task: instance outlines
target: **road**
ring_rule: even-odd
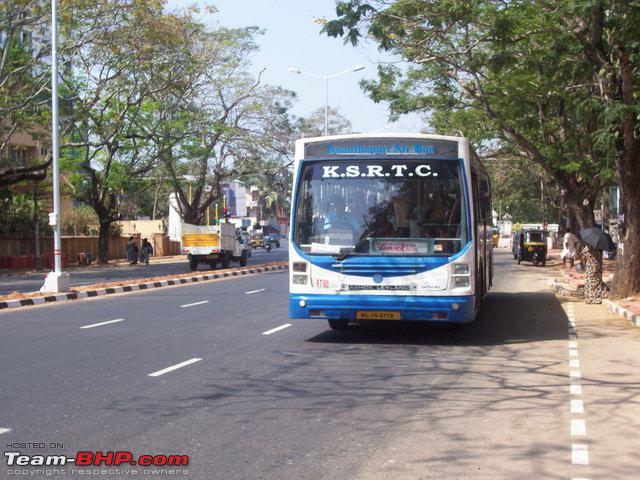
[[[191,456],[187,475],[171,477],[208,480],[285,479],[629,479],[638,478],[637,459],[640,425],[639,355],[640,333],[622,321],[604,316],[604,308],[563,304],[544,285],[545,269],[514,264],[506,252],[496,252],[496,282],[478,322],[459,334],[439,326],[383,324],[355,327],[343,332],[330,331],[324,321],[288,321],[286,271],[0,313],[0,433],[5,450],[17,442],[60,442],[63,449],[19,449],[24,453],[74,454],[79,450],[127,450],[137,454],[182,454]],[[569,340],[569,320],[575,313],[576,339]],[[569,373],[578,359],[582,362],[581,379]],[[2,464],[0,478],[14,478]],[[580,381],[580,396],[570,387]],[[583,447],[588,449],[588,465],[584,464]],[[140,475],[119,478],[166,478]],[[573,348],[580,356],[570,357]]]
[[[71,287],[91,285],[100,282],[107,282],[185,273],[189,272],[188,261],[184,260],[169,263],[152,259],[150,265],[120,266],[94,267],[84,269],[80,268],[69,269]],[[47,272],[32,272],[23,274],[0,275],[0,296],[16,291],[24,293],[38,291],[43,284]],[[269,253],[261,249],[252,250],[252,256],[248,261],[248,265],[255,265],[288,259],[287,242],[283,241],[280,248],[273,248]],[[199,270],[210,270],[207,265],[201,264]],[[237,263],[232,263],[232,266],[237,266]]]

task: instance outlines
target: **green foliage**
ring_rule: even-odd
[[[34,237],[34,203],[32,194],[16,194],[7,189],[0,189],[0,234],[7,235],[30,238]],[[52,231],[48,223],[47,213],[43,210],[41,202],[39,203],[40,231],[40,236],[48,236],[52,235]]]

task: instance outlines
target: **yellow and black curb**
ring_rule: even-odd
[[[141,283],[74,292],[3,301],[0,301],[0,310],[40,305],[56,302],[64,302],[107,295],[141,291],[155,288],[182,285],[199,282],[252,275],[271,271],[288,270],[288,263],[282,263],[280,264],[241,268],[223,271],[218,273],[210,273],[185,277],[168,278],[162,281],[146,282]]]

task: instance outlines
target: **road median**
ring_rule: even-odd
[[[67,293],[52,294],[46,295],[39,292],[21,293],[17,292],[0,297],[0,311],[8,309],[26,307],[50,303],[70,301],[107,295],[134,292],[156,288],[184,285],[192,283],[218,280],[258,274],[268,272],[288,269],[288,261],[274,262],[257,266],[226,269],[197,274],[191,273],[166,275],[140,279],[122,280],[111,282],[103,282],[75,288]]]

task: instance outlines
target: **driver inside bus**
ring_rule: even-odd
[[[354,235],[358,234],[361,228],[360,223],[352,213],[346,211],[346,203],[344,197],[337,195],[329,202],[328,211],[324,221],[324,230],[344,230],[346,226],[352,230]]]

